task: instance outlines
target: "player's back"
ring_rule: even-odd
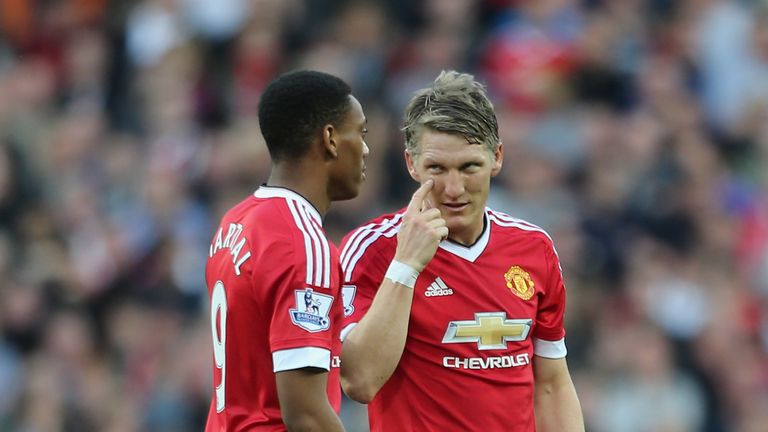
[[[206,270],[206,281],[211,298],[211,318],[214,358],[214,394],[206,427],[206,431],[285,430],[280,412],[275,380],[276,362],[292,362],[307,349],[326,350],[329,360],[333,347],[329,317],[331,302],[322,303],[323,297],[335,296],[333,284],[338,288],[338,275],[332,278],[331,253],[320,224],[319,214],[302,198],[287,189],[263,188],[231,209],[224,215],[211,244]],[[296,319],[296,312],[304,303],[306,294],[318,306]],[[278,352],[293,353],[288,359],[275,357]],[[312,324],[300,319],[316,319]],[[259,191],[269,192],[260,196]]]

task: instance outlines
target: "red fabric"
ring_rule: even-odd
[[[490,230],[488,243],[474,262],[441,248],[417,279],[408,335],[402,358],[393,375],[369,405],[371,431],[444,431],[449,430],[500,431],[534,431],[533,390],[533,337],[556,342],[564,337],[563,319],[565,295],[558,259],[550,239],[544,232],[529,224],[511,220],[493,222],[493,217],[486,228]],[[345,326],[359,321],[368,309],[396,248],[397,215],[385,215],[347,235],[342,243],[342,269],[345,273],[345,286],[355,287],[351,314],[345,319]],[[533,326],[524,341],[506,341],[506,348],[480,349],[477,342],[443,343],[450,322],[474,320],[476,312],[502,314],[508,320],[532,320]],[[534,285],[530,298],[526,300],[509,288],[505,276],[514,265],[527,272]],[[449,290],[443,289],[437,294],[429,288],[439,278]]]
[[[317,247],[322,239],[303,236],[313,227],[315,234],[324,234],[323,229],[304,212],[305,218],[295,218],[293,212],[303,212],[301,203],[278,197],[265,199],[250,197],[226,213],[220,225],[222,237],[226,238],[230,224],[243,224],[242,235],[234,234],[229,247],[216,248],[218,231],[212,242],[213,255],[209,257],[206,269],[206,279],[210,295],[218,280],[225,286],[227,307],[225,352],[226,366],[225,409],[217,414],[215,391],[205,431],[267,430],[272,431],[285,430],[280,413],[272,357],[274,351],[306,347],[318,347],[330,350],[332,356],[340,355],[339,325],[344,314],[339,296],[340,277],[337,248],[329,242],[327,251]],[[291,311],[305,312],[304,293],[310,287],[314,294],[334,298],[328,312],[329,328],[308,330],[295,323]],[[326,254],[330,255],[328,289],[321,276],[319,284],[307,283],[307,259],[312,260],[314,269],[323,262]],[[338,413],[341,399],[338,362],[331,361],[336,364],[329,374],[328,393],[331,403]],[[218,386],[222,379],[222,370],[213,365],[213,386]],[[235,263],[245,256],[247,250],[252,254],[240,267],[240,276],[235,273]],[[241,239],[247,240],[240,251],[231,246]],[[217,328],[220,320],[216,314],[212,322]]]

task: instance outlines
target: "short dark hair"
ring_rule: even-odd
[[[312,135],[326,124],[338,124],[350,108],[349,96],[351,92],[350,86],[338,77],[326,73],[302,70],[283,74],[269,84],[261,96],[258,111],[259,124],[272,160],[276,162],[282,160],[299,158],[307,152]]]

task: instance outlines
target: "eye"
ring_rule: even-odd
[[[442,167],[440,165],[432,164],[426,167],[429,172],[434,173],[438,173],[442,171]]]
[[[368,134],[368,130],[369,129],[365,128],[361,131],[361,135],[364,137]]]
[[[465,164],[464,163],[461,167],[462,171],[471,173],[477,171],[481,166],[481,164],[477,162],[470,162]]]

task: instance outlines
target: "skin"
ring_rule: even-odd
[[[335,128],[330,125],[323,130],[323,141],[326,145],[326,149],[331,157],[333,162],[329,169],[330,179],[327,194],[331,201],[338,201],[351,199],[358,195],[362,183],[365,179],[365,159],[369,153],[369,149],[365,141],[367,120],[360,104],[354,97],[350,96],[350,111],[344,120]]]
[[[490,189],[490,180],[501,171],[503,156],[503,148],[500,144],[493,153],[485,145],[474,144],[470,145],[463,136],[426,129],[421,132],[419,139],[418,154],[414,155],[409,151],[404,152],[408,170],[412,178],[420,183],[432,178],[434,186],[427,198],[441,213],[449,230],[448,239],[463,245],[472,245],[482,233],[485,207]]]
[[[342,121],[337,124],[325,124],[316,134],[305,157],[274,164],[268,184],[293,190],[308,199],[322,215],[326,213],[332,201],[351,199],[358,195],[361,185],[365,178],[365,159],[369,152],[365,139],[366,129],[366,119],[360,103],[350,94],[348,112]],[[283,421],[290,432],[317,431],[343,431],[344,427],[329,402],[326,391],[328,372],[318,368],[304,368],[276,373],[276,382]]]
[[[352,399],[362,403],[369,403],[393,373],[402,355],[405,343],[414,291],[413,289],[385,278],[382,283],[367,313],[350,332],[344,341],[342,353],[341,380],[342,389]],[[415,192],[404,214],[400,230],[397,235],[398,243],[394,259],[410,266],[420,272],[433,257],[441,240],[449,233],[438,209],[431,208],[427,197],[434,185],[434,181],[428,180]]]
[[[343,425],[328,401],[326,390],[328,373],[324,369],[310,368],[295,369],[276,373],[276,382],[282,418],[287,430],[293,432],[316,431],[344,431]]]
[[[365,159],[370,152],[365,140],[367,120],[357,99],[350,95],[350,108],[344,119],[338,125],[326,124],[318,131],[306,156],[297,160],[285,161],[274,165],[268,180],[268,185],[284,187],[295,191],[305,197],[323,215],[327,212],[332,201],[347,200],[356,197],[365,178]]]
[[[533,361],[535,389],[534,400],[537,431],[546,432],[584,432],[585,428],[579,400],[569,372],[565,358],[552,359],[534,356]]]

